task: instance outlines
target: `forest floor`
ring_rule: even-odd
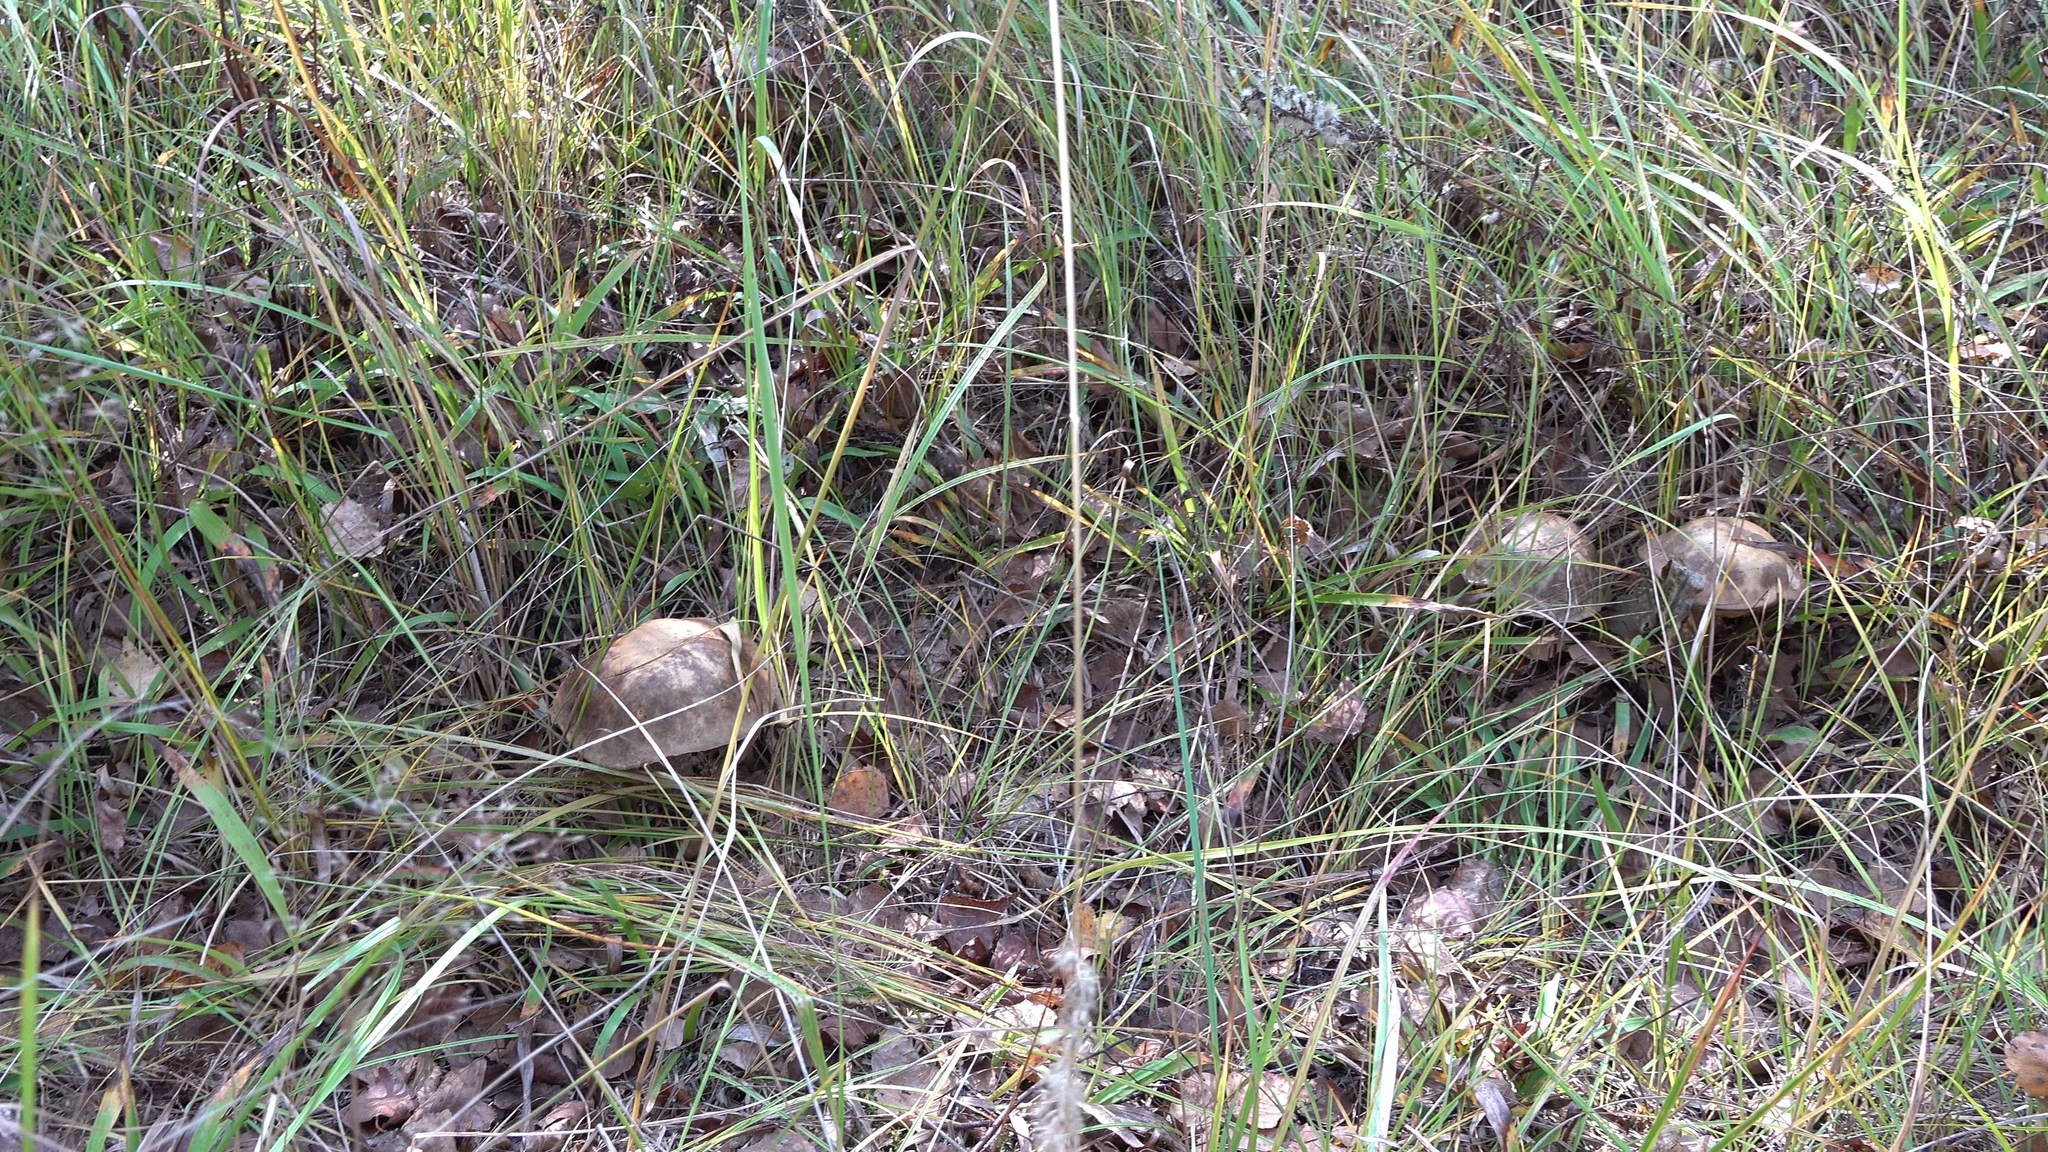
[[[2048,28],[2022,0],[1671,5],[995,0],[688,5],[622,0],[136,0],[21,6],[0,46],[0,342],[0,1147],[136,1152],[697,1150],[1788,1149],[1846,1152],[2048,1148],[2048,929],[2041,923],[2048,744]],[[693,676],[759,664],[762,723],[644,768],[619,768],[551,720],[550,700],[620,634],[657,617],[708,619]],[[1673,530],[1704,517],[1741,518],[1735,585]]]

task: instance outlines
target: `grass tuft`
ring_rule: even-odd
[[[2044,348],[2048,341],[2041,11],[2023,4],[1582,6],[951,3],[718,5],[142,1],[22,7],[0,54],[0,597],[0,1093],[23,1146],[152,1149],[726,1147],[754,1152],[936,1141],[967,1149],[1162,1146],[1828,1149],[2032,1146],[2044,1137],[2000,1053],[2048,1015],[2041,967]],[[544,708],[572,662],[653,615],[735,620],[786,673],[790,707],[736,759],[708,754],[657,773],[602,772],[567,757]],[[1597,546],[1601,610],[1567,627],[1517,612],[1464,579],[1473,525],[1524,508],[1573,518]],[[1762,523],[1805,576],[1807,595],[1770,613],[1704,618],[1642,559],[1649,538],[1703,514]]]

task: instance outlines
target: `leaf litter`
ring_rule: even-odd
[[[1125,335],[1090,336],[1089,472],[1065,478],[1044,461],[1065,414],[1050,373],[1007,368],[1000,404],[969,388],[931,425],[929,457],[905,455],[941,359],[846,329],[827,307],[793,321],[790,364],[772,373],[791,441],[792,506],[831,511],[807,587],[830,588],[836,557],[862,557],[841,620],[852,657],[780,650],[818,694],[801,702],[860,715],[870,748],[815,733],[704,783],[684,763],[657,804],[632,788],[532,768],[563,751],[623,770],[725,748],[783,700],[721,702],[786,635],[733,541],[746,537],[765,447],[755,365],[712,351],[726,338],[744,232],[716,198],[644,206],[651,219],[613,234],[601,211],[554,213],[458,176],[413,199],[406,245],[431,299],[412,308],[287,253],[258,273],[170,234],[142,236],[147,265],[278,305],[215,323],[203,372],[226,394],[250,380],[309,429],[281,429],[288,452],[399,446],[388,504],[322,497],[318,527],[333,555],[361,562],[327,587],[272,526],[313,505],[264,478],[286,466],[204,412],[185,429],[119,397],[49,409],[91,436],[169,445],[161,461],[96,463],[122,532],[168,507],[188,544],[142,558],[169,577],[106,615],[185,631],[80,629],[98,663],[36,640],[0,677],[23,704],[5,717],[8,876],[98,877],[144,848],[202,877],[225,863],[208,815],[125,732],[82,732],[80,697],[141,709],[192,671],[151,654],[183,643],[234,655],[208,674],[226,709],[294,711],[287,732],[234,736],[228,717],[195,711],[171,740],[202,779],[229,782],[265,858],[301,900],[339,880],[416,912],[417,941],[461,932],[477,906],[518,909],[379,1051],[342,1117],[390,1146],[467,1149],[501,1119],[536,1151],[593,1115],[581,1095],[537,1113],[521,1081],[639,1093],[635,1117],[690,1115],[695,1138],[759,1151],[814,1145],[760,1106],[815,1074],[806,1021],[824,1055],[877,1076],[876,1098],[991,1148],[1004,1127],[1039,1133],[1021,1102],[1065,1044],[1067,979],[1048,957],[1067,941],[1118,988],[1078,1058],[1135,1096],[1079,1103],[1097,1146],[1178,1147],[1240,1111],[1262,1139],[1320,1123],[1292,1085],[1324,1085],[1350,1118],[1370,1117],[1369,1060],[1383,1028],[1408,1115],[1460,1115],[1505,1147],[1520,1131],[1577,1126],[1558,1143],[1647,1134],[1641,1099],[1679,1100],[1659,1148],[1697,1145],[1739,1104],[1797,1080],[1747,1057],[1785,1011],[1816,1021],[1884,996],[1925,941],[1972,922],[1957,891],[2026,895],[2027,877],[1965,875],[1896,809],[1927,800],[1889,749],[1885,696],[1929,679],[1957,710],[2000,732],[1945,844],[1993,837],[2021,822],[2029,726],[2002,705],[1971,713],[1989,682],[2032,684],[1982,638],[2013,633],[2034,590],[2020,535],[1967,526],[1954,553],[1968,603],[1886,600],[1860,560],[1836,575],[1785,537],[1885,556],[1885,580],[1918,596],[1924,563],[1891,529],[1908,512],[1883,490],[1930,502],[2016,488],[1984,443],[1958,438],[1937,484],[1894,451],[1843,451],[1832,425],[1920,433],[1924,412],[1830,413],[1818,464],[1796,440],[1747,447],[1701,429],[1653,500],[1653,471],[1603,463],[1648,448],[1635,425],[1669,422],[1616,367],[1617,333],[1639,335],[1587,301],[1457,305],[1418,346],[1401,323],[1305,323],[1304,354],[1359,377],[1259,412],[1272,441],[1238,443],[1197,425],[1237,352],[1214,347],[1187,253],[1242,241],[1160,185],[1143,338],[1156,344],[1163,400],[1106,384],[1123,372]],[[215,894],[158,892],[67,908],[37,960],[63,969],[65,1012],[122,1009],[81,974],[113,957],[135,987],[175,995],[266,1035],[276,1012],[249,976],[328,928],[258,924]],[[837,30],[777,25],[757,56],[752,35],[716,28],[685,89],[767,100],[775,123],[862,107]],[[1683,570],[1706,541],[1639,555],[1614,493],[1689,525],[1753,514],[1776,573],[1760,583],[1809,619],[1765,621],[1761,597]],[[1446,556],[1511,489],[1586,524],[1564,546],[1492,564],[1472,598],[1455,588]],[[648,702],[607,681],[607,656],[584,650],[619,619],[695,620],[655,661],[683,665]],[[1637,628],[1581,609],[1575,577],[1589,568],[1641,595],[1661,573],[1693,607],[1721,614],[1679,644],[1654,597]],[[1440,209],[1472,243],[1508,243],[1530,205],[1489,205],[1488,166],[1520,155],[1473,156]],[[1021,222],[984,220],[966,270],[1015,297],[1013,271],[1049,256],[1028,190]],[[1381,136],[1263,72],[1247,96],[1342,155]],[[29,810],[58,744],[79,748],[92,819],[68,825]],[[1828,723],[1831,737],[1729,775],[1714,750],[1735,729],[1786,733]],[[446,388],[417,422],[347,365],[381,358]],[[1010,332],[1005,359],[1055,366],[1063,328],[1111,326],[1039,309]],[[426,360],[357,339],[383,312],[440,318]],[[1278,216],[1270,277],[1307,276],[1329,239]],[[354,198],[361,162],[323,129],[303,177]],[[622,251],[656,270],[636,291],[662,301],[658,322],[597,286]],[[1616,963],[1640,932],[1681,938],[1672,974],[1635,975]],[[1288,506],[1238,516],[1250,452],[1269,455]],[[814,467],[830,412],[846,414],[854,452],[835,486]],[[1859,460],[1877,494],[1821,507],[1830,460]],[[536,445],[601,440],[618,457],[503,468]],[[906,73],[898,96],[939,119],[954,104],[934,67]],[[1776,362],[1769,319],[1726,333],[1745,361]],[[1898,656],[1873,663],[1849,609],[1881,619]],[[1402,855],[1412,829],[1448,811],[1464,830]],[[701,1103],[661,1093],[666,1076],[713,1067]],[[1141,1075],[1122,1055],[1211,1060],[1199,1071]],[[1542,578],[1564,574],[1533,620],[1501,619]],[[233,1084],[232,1059],[178,1065],[183,1081]],[[869,365],[870,404],[853,416],[842,362]],[[637,382],[687,369],[698,408]],[[555,496],[601,472],[601,517]],[[565,732],[538,732],[535,703],[557,682]],[[107,1067],[112,1053],[57,1028],[77,1066]],[[1749,412],[1726,380],[1701,383],[1710,410]],[[1282,1038],[1257,1072],[1239,1061],[1253,1030]],[[367,973],[418,977],[417,953],[376,956]],[[67,563],[104,581],[116,558],[92,544]],[[648,745],[654,717],[694,716],[694,732]],[[1511,294],[1463,264],[1459,300]],[[623,701],[627,722],[584,731],[594,701]],[[1397,292],[1347,304],[1381,316],[1420,306]],[[659,499],[633,495],[646,475],[689,477]],[[1590,1031],[1538,1007],[1595,1004]],[[28,937],[10,921],[0,949],[19,971]],[[750,956],[765,993],[715,966]],[[631,68],[577,91],[635,89]]]

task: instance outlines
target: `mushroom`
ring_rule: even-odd
[[[1697,518],[1645,544],[1644,556],[1652,577],[1661,577],[1668,570],[1677,575],[1672,584],[1690,596],[1690,605],[1721,615],[1757,614],[1796,600],[1805,590],[1805,581],[1786,549],[1766,530],[1750,521],[1726,515]]]
[[[1504,513],[1481,522],[1466,539],[1459,551],[1473,558],[1464,575],[1469,583],[1490,589],[1495,601],[1511,610],[1526,611],[1564,624],[1586,618],[1599,610],[1600,571],[1592,541],[1583,528],[1565,517],[1545,512]]]
[[[737,624],[698,619],[654,619],[613,640],[594,670],[578,666],[567,675],[550,708],[550,719],[569,736],[575,753],[594,765],[618,769],[637,768],[689,753],[724,748],[747,733],[779,704],[780,691],[772,669],[762,661],[754,641],[740,634]]]

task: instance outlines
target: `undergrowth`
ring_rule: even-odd
[[[930,3],[870,4],[134,2],[13,8],[0,54],[0,342],[0,1009],[0,1115],[26,1143],[94,1151],[314,1147],[1047,1147],[2008,1148],[2042,1140],[1998,1053],[2048,1014],[2042,971],[2043,345],[2048,342],[2042,11],[2020,3],[1577,6]],[[739,754],[605,774],[566,755],[544,705],[573,662],[650,616],[736,618],[783,671],[790,705]],[[1463,579],[1473,525],[1525,508],[1571,516],[1595,541],[1605,601],[1567,626],[1512,611]],[[1764,524],[1804,575],[1805,597],[1762,613],[1700,617],[1644,570],[1646,540],[1702,514]]]

